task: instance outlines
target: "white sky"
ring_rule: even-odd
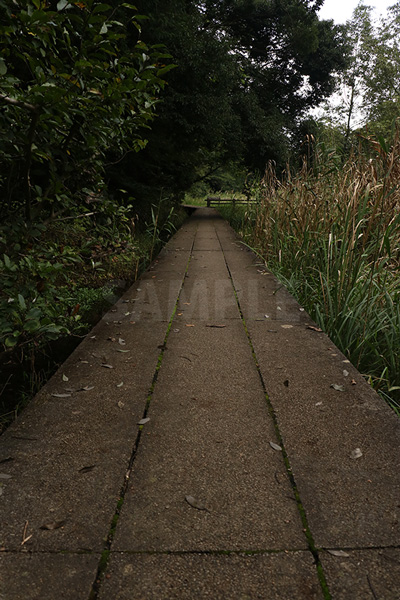
[[[318,13],[319,19],[333,19],[337,24],[345,22],[352,17],[352,13],[359,2],[359,0],[325,0],[324,4]],[[373,6],[376,10],[376,17],[381,13],[385,13],[386,8],[395,4],[395,0],[364,0],[365,5]]]

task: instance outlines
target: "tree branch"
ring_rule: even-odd
[[[0,94],[0,100],[9,104],[23,108],[32,112],[38,112],[39,108],[40,108],[39,105],[35,105],[19,100],[10,97],[4,94]]]

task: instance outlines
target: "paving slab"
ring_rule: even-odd
[[[99,559],[99,555],[82,554],[78,555],[58,554],[46,554],[0,553],[0,600],[87,600],[96,575]]]
[[[146,426],[134,467],[133,475],[124,504],[117,531],[114,547],[119,550],[181,551],[303,548],[307,546],[295,500],[286,473],[281,452],[274,450],[269,443],[277,441],[249,345],[241,321],[227,321],[222,328],[207,327],[201,321],[182,328],[168,339],[167,349],[148,414],[150,421]],[[207,510],[196,510],[184,500],[189,494],[205,504]]]
[[[196,318],[208,323],[214,323],[224,319],[240,319],[240,315],[232,287],[231,281],[224,257],[222,252],[206,251],[193,251],[190,263],[178,304],[178,316],[182,316],[180,320],[191,321]]]
[[[132,598],[144,598],[150,600],[228,600],[323,600],[311,554],[304,552],[266,554],[254,556],[236,555],[145,555],[113,554],[106,580],[102,589],[99,600],[132,600]]]
[[[249,322],[248,327],[269,396],[276,412],[287,452],[316,544],[322,547],[363,547],[397,545],[400,538],[400,474],[398,469],[400,454],[400,421],[387,405],[370,387],[358,372],[326,336],[304,326],[294,326],[290,324],[278,324],[272,332],[265,323]],[[358,447],[363,454],[358,458],[351,458]],[[342,386],[343,391],[333,389],[332,385]]]
[[[325,552],[320,553],[321,563],[326,575],[328,584],[333,600],[364,600],[368,599],[375,600],[398,600],[400,596],[399,582],[400,578],[400,548],[387,548],[383,549],[361,550],[347,550],[348,557],[341,557],[333,556]]]

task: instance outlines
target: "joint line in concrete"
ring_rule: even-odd
[[[217,231],[215,228],[216,235],[219,241],[235,297],[241,319],[248,341],[259,377],[264,394],[269,413],[271,417],[278,442],[282,449],[282,454],[286,470],[296,501],[309,549],[313,556],[316,566],[318,579],[323,592],[324,600],[333,600],[329,590],[326,577],[324,573],[318,550],[315,544],[308,522],[305,510],[303,506],[287,453],[284,444],[277,417],[271,401],[268,394],[265,383],[259,364],[255,350],[240,303],[237,291],[234,283],[232,274]]]
[[[127,490],[131,474],[140,443],[143,426],[140,426],[135,440],[123,483],[120,490],[120,494],[107,537],[103,551],[100,558],[96,575],[89,596],[89,600],[97,600],[104,575],[107,568],[111,552],[112,545],[115,535],[117,525]],[[185,269],[175,304],[170,317],[161,349],[157,362],[150,389],[148,393],[142,419],[147,416],[157,381],[159,371],[160,371],[166,347],[166,345],[176,313],[179,300],[192,257],[193,249],[197,232],[197,228],[196,230]]]

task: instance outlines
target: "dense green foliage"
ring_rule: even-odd
[[[0,298],[0,341],[8,348],[38,339],[51,339],[65,332],[71,310],[59,299],[66,295],[57,289],[67,284],[69,269],[91,256],[92,245],[104,243],[104,227],[108,228],[107,240],[114,234],[116,245],[123,231],[127,237],[130,232],[129,204],[117,204],[108,194],[104,180],[105,163],[111,155],[119,158],[127,151],[137,151],[145,145],[143,129],[153,117],[157,96],[165,83],[161,77],[168,69],[159,62],[168,56],[148,47],[138,39],[140,18],[132,6],[114,1],[114,6],[93,0],[85,2],[47,2],[40,0],[20,3],[2,0],[0,4],[0,107],[0,183],[2,227],[0,233],[0,266],[3,282]],[[54,231],[63,229],[81,240],[81,248],[77,249],[63,236],[55,235]],[[73,297],[74,282],[69,281],[68,297]]]
[[[20,206],[24,204],[26,220],[43,219],[43,210],[48,214],[101,205],[105,156],[111,151],[120,157],[124,151],[141,149],[144,145],[142,128],[152,117],[154,104],[163,82],[159,77],[164,70],[153,67],[163,57],[140,41],[127,40],[130,28],[138,28],[138,18],[129,4],[114,3],[116,7],[93,0],[71,3],[66,0],[55,2],[36,0],[20,3],[3,0],[0,4],[0,49],[2,58],[0,64],[0,127],[2,132],[0,150],[0,187],[2,202],[0,208],[2,215],[21,213]]]

